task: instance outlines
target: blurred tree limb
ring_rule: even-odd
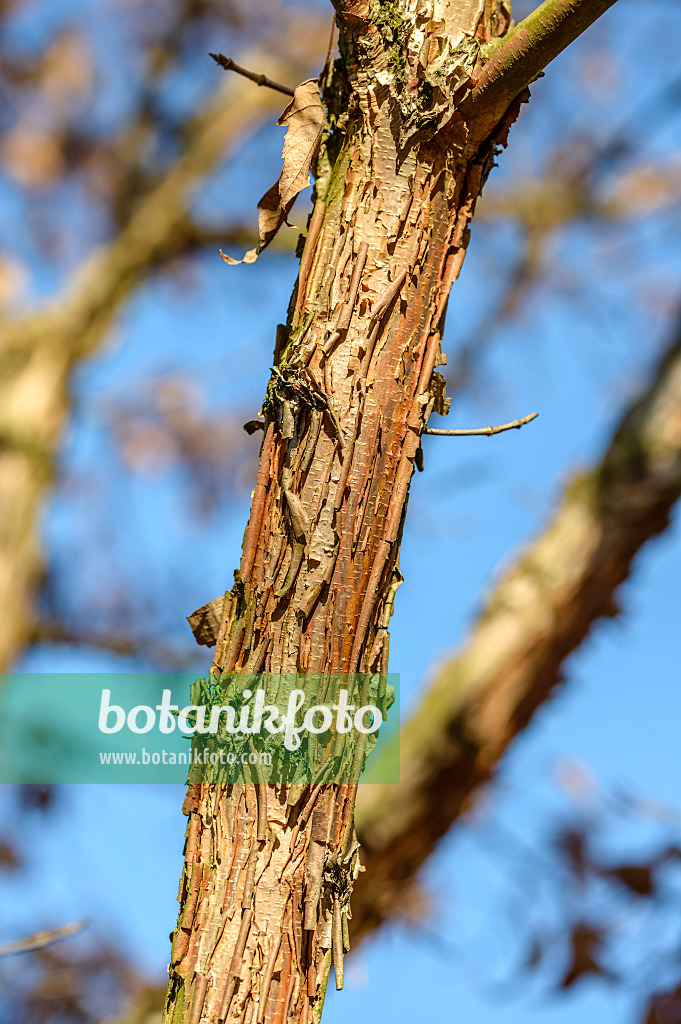
[[[53,461],[69,411],[69,378],[75,364],[101,346],[119,309],[135,287],[160,264],[192,243],[190,205],[199,185],[224,156],[226,151],[241,144],[262,122],[280,109],[282,99],[266,90],[253,89],[249,82],[234,78],[224,81],[188,128],[186,150],[150,192],[140,200],[120,233],[86,260],[63,291],[38,311],[0,322],[0,607],[4,608],[0,630],[0,666],[7,669],[30,635],[33,596],[43,568],[37,525],[38,512],[53,478]],[[316,27],[314,23],[305,35],[305,46],[287,45],[290,56],[277,58],[260,51],[249,53],[243,59],[278,77],[295,81],[305,73],[315,52]]]
[[[650,387],[625,412],[600,463],[570,480],[548,528],[526,547],[490,593],[483,610],[460,652],[442,664],[400,737],[401,785],[361,787],[355,817],[367,871],[355,883],[352,924],[355,936],[363,936],[389,918],[400,915],[413,897],[416,873],[454,821],[469,807],[475,791],[489,780],[506,749],[561,681],[563,661],[580,645],[598,620],[617,615],[616,592],[630,574],[633,560],[644,545],[666,529],[673,505],[681,495],[681,325],[676,339],[663,356]]]
[[[78,920],[57,928],[42,931],[21,939],[6,943],[0,947],[0,957],[8,956],[38,950],[70,937],[83,930],[89,923],[85,920]]]

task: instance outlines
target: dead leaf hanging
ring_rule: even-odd
[[[309,170],[320,144],[324,114],[317,79],[311,79],[302,83],[295,89],[294,96],[278,120],[278,124],[287,128],[283,149],[283,166],[279,180],[265,193],[258,203],[259,215],[259,237],[257,247],[248,251],[242,260],[236,260],[221,251],[222,258],[231,265],[255,262],[259,254],[273,239],[282,223],[286,221],[296,196],[309,185]]]
[[[309,185],[309,170],[320,143],[324,114],[320,98],[317,79],[310,79],[300,84],[295,90],[293,98],[278,120],[278,124],[287,128],[282,154],[284,163],[279,181],[279,190],[281,206],[285,209],[294,199],[300,191]]]
[[[258,229],[258,245],[246,253],[242,260],[237,260],[229,256],[220,250],[221,255],[224,261],[231,265],[237,265],[243,263],[254,263],[263,249],[267,247],[281,225],[286,220],[290,207],[282,208],[279,196],[279,182],[275,182],[261,198],[258,203],[259,214]]]

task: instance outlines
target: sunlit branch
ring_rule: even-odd
[[[214,59],[217,64],[225,70],[232,71],[248,79],[261,87],[266,87],[290,96],[294,96],[294,90],[286,86],[276,82],[261,73],[255,73],[250,71],[238,64],[232,59],[220,53],[210,53],[209,55]]]
[[[544,69],[557,56],[607,10],[615,4],[616,0],[546,0],[502,39],[491,44],[491,55],[484,67],[468,105],[476,105],[481,101],[488,107],[494,107],[497,100],[508,104],[520,94]]]

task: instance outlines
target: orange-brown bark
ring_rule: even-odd
[[[387,670],[388,620],[399,581],[399,545],[420,436],[433,408],[447,411],[435,369],[442,360],[440,343],[449,292],[462,267],[476,201],[496,153],[517,113],[520,97],[491,111],[481,104],[466,118],[458,107],[475,86],[482,44],[508,27],[508,11],[496,0],[435,0],[421,4],[336,0],[342,59],[323,73],[322,86],[328,112],[316,186],[316,199],[287,326],[278,331],[275,366],[264,405],[264,437],[259,471],[236,584],[226,599],[214,662],[215,671],[317,674]],[[347,893],[359,870],[353,828],[354,786],[217,788],[205,785],[190,789],[188,835],[178,923],[173,946],[166,1020],[194,1024],[204,1021],[319,1021],[332,956],[338,984],[342,982],[342,933]]]
[[[445,96],[436,112],[439,131],[400,139],[401,98],[380,80],[390,73],[390,49],[379,26],[362,21],[356,33],[345,23],[342,44],[349,54],[343,72],[326,82],[326,98],[337,107],[319,164],[317,196],[290,319],[279,339],[276,365],[268,391],[261,462],[237,582],[227,600],[213,667],[218,670],[315,673],[386,670],[388,654],[388,620],[399,577],[399,544],[419,437],[442,389],[432,377],[441,357],[440,340],[449,290],[461,269],[476,200],[497,146],[515,112],[479,140]],[[352,821],[355,791],[352,786],[266,788],[259,807],[254,787],[192,787],[186,806],[190,816],[179,921],[173,947],[167,1020],[318,1020],[341,912],[330,865],[340,865],[351,879],[357,868]],[[459,29],[484,32],[483,2],[466,6]]]

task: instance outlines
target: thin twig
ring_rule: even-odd
[[[221,54],[209,53],[218,65],[224,69],[233,71],[252,81],[258,85],[269,88],[289,96],[294,96],[294,90],[286,86],[273,81],[263,74],[254,73],[237,64],[235,61]]]
[[[89,923],[87,919],[82,919],[54,929],[42,931],[28,937],[0,946],[0,957],[8,956],[13,954],[32,951],[44,948],[56,942],[71,936],[86,928]]]
[[[492,436],[499,433],[513,429],[518,429],[532,421],[538,417],[538,413],[533,413],[524,417],[505,424],[494,426],[489,425],[482,428],[453,430],[428,428],[422,432],[426,434],[442,436]]]

